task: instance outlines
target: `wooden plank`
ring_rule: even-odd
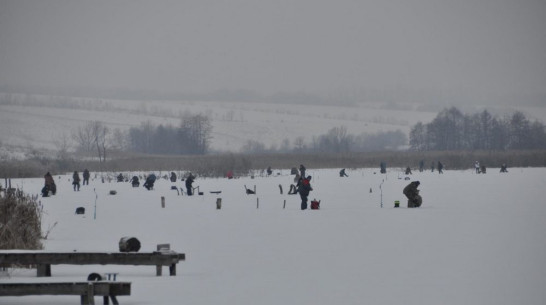
[[[0,296],[13,296],[36,295],[85,295],[89,293],[89,286],[92,285],[92,291],[94,295],[106,296],[115,295],[113,296],[130,295],[131,291],[131,282],[56,282],[54,283],[0,283]]]
[[[163,253],[159,252],[143,253],[122,253],[78,252],[55,253],[37,252],[11,253],[0,253],[0,264],[40,265],[63,264],[74,264],[78,265],[91,264],[99,264],[104,265],[108,264],[129,265],[156,265],[168,266],[177,263],[181,260],[185,260],[185,254],[181,253]]]

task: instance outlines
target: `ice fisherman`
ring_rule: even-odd
[[[80,180],[79,173],[76,171],[74,171],[73,176],[73,185],[74,191],[79,191],[80,189]]]
[[[89,183],[90,173],[88,169],[85,169],[83,173],[83,185],[89,185]]]
[[[153,189],[156,178],[155,174],[152,173],[147,177],[145,182],[143,186],[148,190],[149,190]]]
[[[416,188],[420,185],[420,181],[412,181],[411,183],[406,186],[403,190],[403,194],[408,198],[408,208],[411,208],[420,207],[422,203],[422,198],[419,194],[419,190]]]
[[[311,176],[307,176],[306,178],[301,178],[297,186],[297,190],[300,195],[302,201],[301,204],[301,210],[306,210],[307,208],[308,195],[313,189],[310,184]]]
[[[185,185],[187,190],[187,195],[189,196],[193,195],[193,190],[192,183],[193,183],[195,178],[192,174],[191,171],[185,181]]]

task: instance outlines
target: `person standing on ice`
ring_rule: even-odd
[[[480,165],[478,161],[475,161],[474,167],[475,165],[475,170],[476,174],[479,174],[480,172]]]
[[[310,184],[311,176],[306,177],[308,178],[301,178],[299,181],[297,186],[298,188],[297,190],[300,195],[302,201],[301,204],[301,210],[306,210],[307,208],[307,204],[309,192],[313,190]]]
[[[403,193],[408,199],[408,208],[411,208],[420,207],[422,203],[422,198],[419,194],[419,190],[416,188],[420,185],[420,181],[414,181],[409,184],[403,189]]]
[[[89,185],[89,183],[90,173],[88,169],[85,169],[83,173],[83,185]]]
[[[76,171],[74,171],[73,176],[73,185],[74,191],[79,191],[80,189],[80,180],[79,173]]]
[[[185,185],[187,190],[187,195],[189,196],[193,195],[193,189],[192,185],[194,181],[195,177],[191,174],[193,173],[189,173],[189,174],[185,181]]]
[[[306,170],[305,166],[302,164],[301,163],[299,169],[300,173],[300,177],[304,177],[305,179],[306,175],[305,177]]]

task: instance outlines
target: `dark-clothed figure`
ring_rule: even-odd
[[[76,171],[74,171],[73,176],[73,185],[74,191],[79,191],[80,189],[80,180],[79,173]]]
[[[156,178],[155,174],[150,174],[146,179],[146,180],[143,186],[148,190],[149,190],[153,189]]]
[[[310,184],[311,176],[306,177],[308,178],[303,178],[299,180],[298,187],[298,191],[300,195],[302,201],[301,204],[301,209],[303,210],[307,209],[307,204],[309,192],[313,190]]]
[[[172,182],[176,182],[177,178],[176,174],[173,172],[171,172],[170,181]]]
[[[408,199],[408,208],[420,207],[422,203],[422,198],[419,194],[419,190],[416,188],[420,185],[420,181],[414,181],[409,184],[403,189],[403,193]]]
[[[186,179],[185,181],[185,185],[187,190],[187,195],[189,196],[193,195],[193,189],[192,184],[194,181],[195,177],[190,173]]]
[[[271,175],[272,174],[272,170],[270,165],[267,169],[267,175]]]
[[[423,172],[424,170],[424,160],[421,160],[419,163],[419,172]]]
[[[301,177],[307,177],[305,176],[306,170],[306,169],[304,165],[302,164],[301,163],[299,168],[300,174]]]
[[[140,184],[139,179],[137,176],[133,176],[131,180],[132,187],[139,187]]]
[[[47,197],[50,191],[54,196],[56,193],[56,186],[54,180],[52,176],[48,171],[44,176],[45,184],[43,189],[42,190],[42,195],[47,194],[43,197]]]
[[[386,162],[382,161],[380,164],[380,173],[385,174],[386,172]]]
[[[439,160],[438,162],[438,170],[439,174],[443,174],[443,165]]]
[[[405,175],[411,175],[412,173],[411,168],[408,166],[405,171]]]
[[[507,166],[504,162],[504,164],[502,164],[500,171],[501,173],[505,173],[509,172],[507,170]]]
[[[124,180],[123,174],[121,172],[117,177],[117,182],[123,182]]]
[[[85,169],[83,173],[83,183],[81,184],[85,185],[89,185],[89,183],[90,173],[88,169]]]
[[[486,166],[485,165],[481,165],[480,168],[481,173],[486,174]]]
[[[348,177],[348,176],[345,171],[345,168],[343,168],[339,173],[340,177]]]

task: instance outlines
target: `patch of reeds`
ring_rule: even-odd
[[[16,249],[35,250],[44,248],[41,242],[42,235],[41,228],[42,208],[37,200],[37,196],[30,196],[25,194],[21,191],[12,189],[4,189],[0,194],[0,249]]]

